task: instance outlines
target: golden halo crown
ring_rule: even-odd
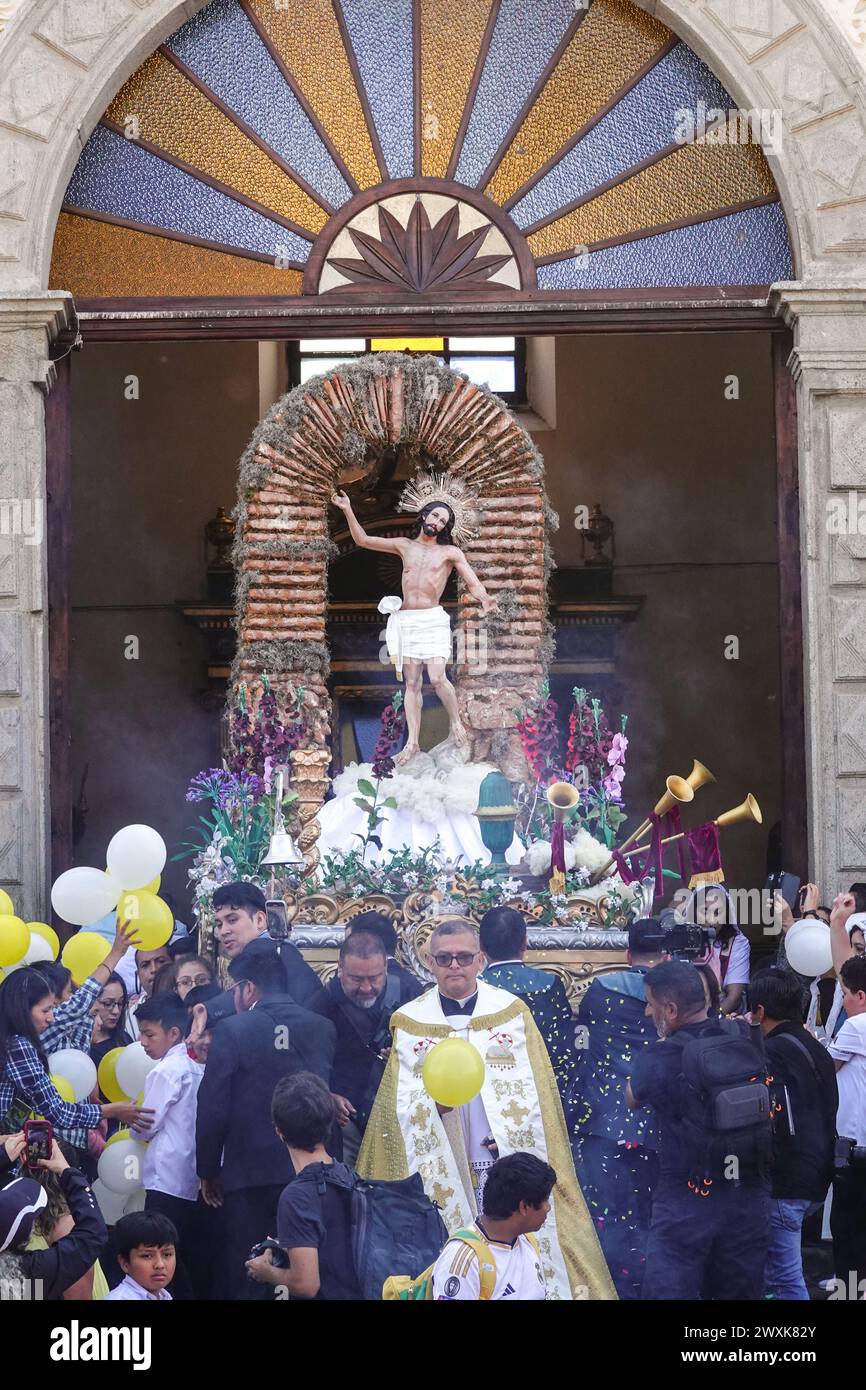
[[[442,503],[450,508],[454,517],[453,538],[457,546],[462,546],[477,534],[478,526],[476,507],[477,494],[473,493],[460,478],[446,472],[431,472],[418,473],[404,488],[398,506],[398,510],[416,513],[429,504]]]

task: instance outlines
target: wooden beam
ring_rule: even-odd
[[[46,466],[46,527],[48,615],[48,645],[50,848],[49,882],[73,864],[71,750],[70,635],[69,631],[71,508],[71,434],[70,415],[71,393],[71,364],[67,350],[56,366],[56,379],[45,404]]]
[[[808,862],[806,757],[804,705],[803,631],[801,599],[801,573],[796,394],[794,381],[787,364],[792,346],[790,330],[772,337],[772,349],[777,491],[777,536],[778,540],[782,827],[783,867],[807,881],[811,867]]]
[[[431,292],[408,303],[405,296],[379,296],[372,306],[356,296],[334,294],[281,299],[273,297],[211,298],[83,299],[76,306],[83,337],[91,342],[179,340],[273,339],[291,340],[303,337],[490,334],[525,335],[710,331],[763,331],[773,335],[785,333],[784,324],[768,308],[768,286],[677,287],[648,290],[552,291],[507,292],[495,286],[487,293]]]

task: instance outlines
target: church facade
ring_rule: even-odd
[[[762,466],[738,474],[751,426],[723,442],[741,490],[730,553],[749,531],[749,486],[761,526],[773,530],[772,573],[753,581],[776,607],[765,628],[766,664],[716,757],[767,752],[771,816],[780,821],[789,865],[832,890],[866,874],[866,560],[859,502],[866,457],[866,51],[853,14],[827,0],[728,0],[637,5],[621,0],[470,0],[326,0],[26,0],[0,8],[0,352],[3,524],[0,539],[0,876],[28,918],[44,916],[50,879],[74,861],[75,732],[116,688],[85,628],[74,586],[105,582],[103,610],[161,607],[115,594],[110,577],[119,556],[146,554],[150,543],[131,506],[136,490],[111,491],[136,446],[81,374],[88,356],[122,383],[163,362],[166,439],[176,349],[206,380],[199,429],[235,395],[241,443],[287,381],[262,389],[272,345],[333,342],[336,362],[348,342],[426,338],[445,345],[524,339],[540,449],[550,459],[548,488],[559,510],[585,499],[566,482],[568,441],[555,439],[544,401],[549,341],[557,343],[560,429],[570,385],[618,345],[609,390],[635,367],[645,382],[679,344],[670,409],[713,435],[712,410],[688,402],[688,353],[701,353],[721,398],[729,372],[713,343],[760,343]],[[727,675],[691,687],[685,654],[676,675],[689,734],[720,719],[711,699]],[[664,487],[663,454],[677,449],[676,433],[654,443],[654,469],[629,473],[625,445],[616,456],[640,512],[641,485]],[[137,817],[124,775],[96,783],[114,797],[117,824]],[[690,531],[682,511],[654,521],[653,543],[666,556],[661,532]],[[125,742],[145,737],[147,701],[143,696]],[[208,469],[201,459],[186,503],[194,513]],[[75,538],[74,492],[88,540],[86,556]],[[573,426],[586,456],[592,438],[589,418]],[[718,611],[718,647],[739,630]],[[699,660],[699,610],[690,613],[693,661]],[[689,486],[713,497],[698,460]],[[646,788],[673,769],[651,765]],[[254,350],[257,387],[244,387]]]

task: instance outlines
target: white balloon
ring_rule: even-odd
[[[121,1194],[124,1202],[136,1188],[141,1187],[142,1165],[146,1145],[132,1139],[124,1139],[109,1145],[103,1150],[98,1162],[98,1177],[112,1193]]]
[[[141,889],[162,873],[167,857],[167,849],[164,841],[157,831],[146,825],[130,825],[117,832],[110,842],[107,851],[107,866],[111,876],[122,889]]]
[[[139,1040],[126,1046],[117,1061],[115,1069],[116,1078],[120,1087],[130,1099],[134,1099],[144,1087],[145,1079],[157,1062],[148,1058]]]
[[[78,867],[66,871],[58,877],[52,888],[51,901],[55,911],[64,921],[77,926],[84,926],[94,922],[110,913],[117,905],[121,890],[121,885],[101,871],[94,868]]]
[[[98,1177],[91,1185],[91,1189],[107,1226],[114,1226],[125,1213],[126,1196],[111,1190]]]
[[[832,967],[832,954],[830,928],[821,922],[814,919],[808,922],[802,922],[789,929],[785,939],[785,948],[788,961],[792,969],[805,976],[812,977],[821,976]]]
[[[31,932],[30,944],[23,958],[23,964],[32,965],[40,961],[53,961],[54,957],[51,945],[42,937],[35,933]]]
[[[66,1048],[49,1055],[49,1068],[51,1075],[65,1078],[72,1087],[76,1104],[85,1100],[92,1094],[97,1082],[97,1069],[89,1055],[82,1050]]]
[[[144,1187],[134,1190],[124,1205],[123,1214],[127,1215],[133,1212],[139,1212],[145,1209],[146,1193]]]

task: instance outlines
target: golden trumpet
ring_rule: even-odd
[[[555,823],[563,823],[568,813],[579,802],[579,793],[571,783],[559,781],[550,785],[546,793],[546,798],[553,811]],[[554,870],[548,883],[551,894],[560,894],[566,891],[566,879],[564,873],[560,870]]]
[[[687,804],[694,799],[694,788],[688,779],[673,774],[666,779],[666,790],[654,807],[654,813],[658,816],[663,816],[678,804]],[[620,853],[624,853],[629,845],[649,828],[650,822],[648,817],[625,841],[620,848]],[[616,863],[612,857],[602,868],[594,873],[590,881],[593,884],[599,882]],[[698,768],[707,773],[703,765],[695,762],[690,777],[696,777]]]
[[[693,767],[691,772],[685,780],[692,789],[696,791],[703,785],[716,781],[714,775],[701,763],[697,760],[693,760]]]
[[[554,818],[557,823],[563,822],[567,814],[579,801],[579,793],[571,783],[559,781],[550,785],[546,793],[546,798],[554,813]]]
[[[744,800],[737,806],[721,814],[713,822],[716,826],[721,827],[747,821],[752,821],[758,824],[762,824],[763,820],[761,809],[756,799],[752,794],[748,794]],[[664,838],[661,842],[662,846],[683,838],[686,832]],[[650,846],[644,845],[629,851],[629,855],[644,853]]]

